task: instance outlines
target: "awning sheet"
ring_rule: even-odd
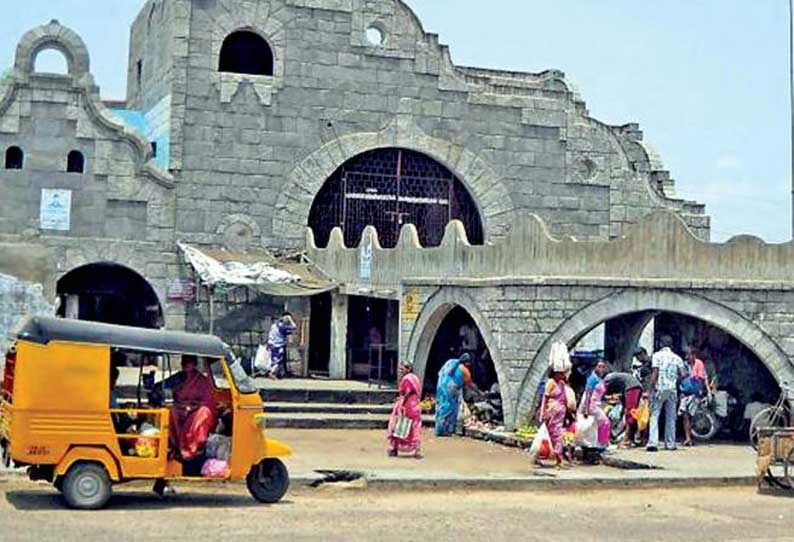
[[[234,252],[223,250],[201,250],[178,241],[179,247],[185,259],[194,269],[202,284],[212,287],[219,286],[227,288],[248,287],[267,295],[280,296],[309,296],[335,289],[337,285],[325,277],[315,266],[302,261],[287,259],[277,259],[265,252]]]

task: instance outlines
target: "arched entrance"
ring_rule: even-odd
[[[534,358],[521,387],[516,415],[518,420],[528,414],[536,398],[536,390],[548,367],[548,355],[554,341],[561,341],[572,348],[593,329],[603,324],[623,318],[632,318],[646,326],[648,312],[654,315],[654,335],[658,338],[663,334],[672,335],[680,354],[688,347],[704,350],[704,356],[724,356],[716,361],[718,376],[722,375],[724,387],[746,386],[744,374],[752,374],[761,382],[760,387],[776,382],[789,381],[794,377],[794,367],[779,346],[756,324],[725,306],[700,296],[671,290],[625,290],[589,305],[565,321],[555,332],[550,335]],[[639,333],[629,325],[626,332],[627,340],[635,340]],[[737,392],[741,399],[748,400],[753,393],[748,389],[742,389]],[[775,388],[765,390],[765,395],[774,396],[776,392]],[[736,359],[746,360],[737,365]]]
[[[482,390],[488,392],[493,385],[497,383],[504,417],[508,419],[514,408],[513,395],[504,387],[509,385],[502,369],[490,326],[472,299],[462,292],[444,288],[426,301],[409,339],[407,358],[413,362],[416,373],[423,382],[424,394],[434,394],[440,368],[450,357],[459,355],[467,345],[477,362],[472,375]],[[477,342],[472,350],[472,342]],[[464,337],[468,344],[464,345]]]
[[[482,245],[484,237],[481,217],[473,198],[460,180],[446,167],[429,156],[412,150],[397,148],[382,148],[363,153],[345,162],[325,183],[314,200],[309,217],[309,226],[313,229],[317,246],[327,245],[332,228],[339,227],[343,230],[346,246],[357,246],[364,228],[368,225],[376,227],[381,247],[392,248],[396,245],[402,226],[409,223],[416,226],[421,244],[426,247],[438,246],[443,238],[445,227],[454,218],[464,223],[469,243]]]
[[[498,380],[496,372],[490,352],[476,323],[466,310],[458,305],[449,310],[440,323],[434,337],[430,347],[424,374],[424,389],[429,390],[435,389],[440,369],[447,360],[459,356],[465,352],[472,356],[472,379],[481,390],[488,391]]]
[[[58,314],[62,317],[122,325],[158,329],[164,324],[162,307],[155,292],[151,286],[141,275],[130,269],[121,265],[103,262],[90,264],[79,267],[67,273],[57,281],[56,289],[60,302]]]

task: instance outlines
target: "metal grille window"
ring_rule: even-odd
[[[417,228],[421,244],[426,247],[439,246],[446,226],[453,219],[459,219],[464,225],[471,244],[483,244],[483,235],[481,219],[471,196],[461,182],[444,166],[426,155],[410,150],[389,148],[370,151],[347,162],[329,178],[315,199],[308,221],[319,247],[327,245],[331,230],[338,225],[343,231],[347,246],[358,246],[363,229],[368,225],[376,227],[381,245],[387,249],[396,245],[402,225],[412,223]]]

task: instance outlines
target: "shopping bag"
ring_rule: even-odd
[[[598,429],[595,418],[593,415],[586,417],[581,413],[577,414],[576,431],[574,438],[574,443],[575,445],[587,448],[595,448],[599,446],[598,435]]]
[[[271,360],[270,351],[266,345],[259,345],[257,349],[253,365],[253,373],[266,373],[270,370]]]
[[[529,453],[537,459],[547,459],[551,457],[552,447],[550,436],[546,425],[544,422],[540,427],[530,447]]]
[[[637,427],[639,431],[644,431],[648,425],[650,416],[650,408],[648,402],[644,400],[637,408],[632,410],[632,415],[637,423]]]
[[[397,416],[392,432],[392,436],[399,439],[406,439],[410,433],[412,426],[412,420],[405,416]]]

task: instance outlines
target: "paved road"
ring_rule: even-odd
[[[135,488],[115,494],[110,509],[97,512],[77,512],[63,509],[60,498],[47,486],[17,480],[0,482],[0,541],[121,542],[129,540],[178,542],[183,541],[316,541],[383,542],[411,540],[495,542],[501,540],[601,540],[794,541],[793,499],[777,495],[759,495],[753,488],[680,489],[674,490],[617,490],[582,492],[397,492],[344,489],[332,486],[319,489],[302,488],[290,494],[286,502],[268,507],[256,505],[240,486],[215,486],[183,488],[178,495],[164,501]],[[407,536],[403,529],[417,528],[416,536]]]

